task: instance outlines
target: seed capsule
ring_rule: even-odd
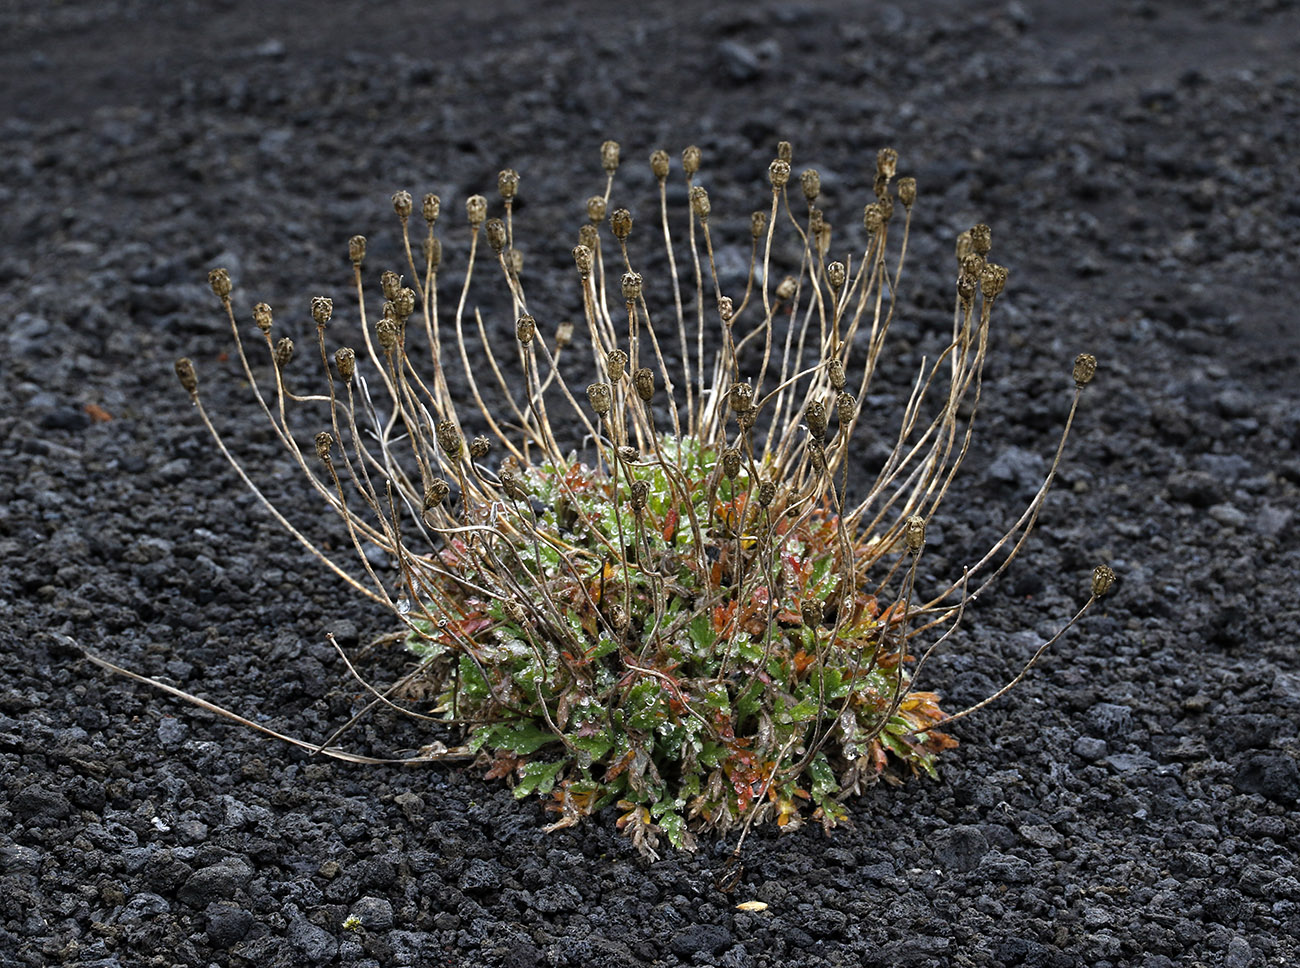
[[[633,226],[633,218],[629,210],[625,208],[619,208],[614,211],[610,217],[611,230],[618,241],[625,241],[629,236]]]
[[[833,388],[837,390],[842,390],[846,382],[846,378],[845,369],[842,361],[837,357],[831,359],[828,364],[828,377]]]
[[[350,261],[354,267],[359,267],[363,264],[366,254],[366,238],[361,235],[355,235],[349,239],[348,248]]]
[[[839,422],[842,428],[846,428],[856,415],[857,409],[857,401],[853,394],[846,391],[842,391],[836,395],[836,408]]]
[[[431,229],[439,217],[440,211],[440,199],[438,195],[432,193],[423,195],[422,202],[422,214],[428,225]]]
[[[986,299],[991,300],[995,299],[1003,292],[1008,276],[1008,271],[1004,266],[988,263],[980,270],[980,289]]]
[[[731,297],[725,296],[718,297],[718,308],[719,316],[724,325],[730,326],[734,318],[734,303]]]
[[[283,369],[288,365],[292,358],[294,349],[294,345],[291,339],[287,336],[280,339],[275,346],[273,353],[273,361],[278,369]]]
[[[318,458],[327,464],[332,463],[332,457],[330,452],[334,442],[332,435],[327,431],[322,431],[315,436],[315,448]]]
[[[584,223],[579,227],[578,240],[578,244],[586,247],[591,250],[593,254],[599,249],[599,231],[597,226],[589,223]]]
[[[610,622],[617,632],[621,634],[626,632],[630,624],[629,616],[624,606],[616,602],[610,606],[609,613]]]
[[[526,611],[520,602],[514,599],[506,599],[502,601],[502,608],[509,619],[517,625],[523,625],[527,617]]]
[[[821,190],[820,175],[816,169],[809,168],[804,170],[801,174],[800,179],[801,187],[806,200],[811,204],[819,195]]]
[[[607,140],[601,144],[601,161],[603,169],[609,174],[613,174],[617,170],[620,160],[620,146],[618,142],[611,140]]]
[[[886,179],[891,179],[895,176],[898,158],[897,151],[888,147],[878,150],[876,166],[877,175]]]
[[[567,346],[571,343],[574,331],[573,323],[565,321],[560,323],[557,327],[555,339],[555,345],[557,350],[561,349]]]
[[[406,320],[414,311],[416,303],[416,295],[413,289],[406,287],[399,289],[393,301],[394,312],[398,319],[402,321]]]
[[[435,270],[439,267],[442,255],[442,246],[440,240],[435,237],[427,237],[424,241],[423,248],[423,252],[430,269]]]
[[[229,273],[225,268],[217,268],[209,271],[208,280],[213,292],[218,298],[224,301],[228,299],[232,290],[232,285]]]
[[[769,507],[774,499],[776,494],[776,487],[775,483],[769,480],[762,480],[758,486],[757,499],[760,507],[765,508]]]
[[[797,289],[797,283],[793,276],[786,276],[777,287],[775,294],[778,300],[785,301],[793,298]]]
[[[744,412],[751,408],[754,390],[748,382],[738,382],[731,385],[728,396],[730,406],[732,410],[738,413]]]
[[[739,474],[742,462],[741,452],[735,447],[724,450],[721,456],[721,464],[724,475],[730,480],[734,480]]]
[[[394,270],[385,270],[381,275],[381,289],[385,299],[391,301],[395,299],[397,293],[401,287],[401,278]]]
[[[815,629],[821,626],[824,618],[824,608],[823,603],[814,599],[805,599],[801,604],[800,609],[803,622],[808,628]]]
[[[446,499],[450,492],[449,484],[441,478],[435,478],[430,483],[424,494],[423,505],[425,512],[437,507]]]
[[[345,383],[351,380],[355,372],[355,354],[354,350],[348,347],[340,347],[335,354],[335,362],[341,378]]]
[[[630,503],[633,510],[638,515],[644,511],[647,505],[648,497],[650,489],[650,482],[643,480],[637,480],[632,482],[630,489]]]
[[[651,402],[655,392],[655,381],[653,371],[648,367],[640,367],[633,374],[633,384],[638,397],[645,402]]]
[[[621,278],[621,289],[625,301],[632,303],[640,299],[643,291],[643,279],[639,273],[630,271],[624,273]]]
[[[711,211],[711,206],[707,190],[701,186],[696,185],[690,189],[690,201],[693,213],[702,221],[707,221]]]
[[[504,201],[511,201],[516,197],[520,178],[516,170],[510,169],[503,169],[498,174],[497,182],[499,194]]]
[[[610,412],[612,405],[612,394],[610,385],[606,383],[593,383],[587,387],[587,394],[592,408],[599,416],[605,416]]]
[[[751,216],[751,235],[754,240],[758,240],[764,236],[767,230],[768,213],[761,211],[754,211]]]
[[[527,346],[534,339],[536,331],[535,319],[531,315],[525,314],[519,317],[516,322],[516,337],[520,344]]]
[[[782,161],[788,164],[792,162],[793,151],[791,142],[783,140],[777,143],[777,158]]]
[[[611,384],[616,384],[623,378],[628,362],[628,354],[618,348],[609,352],[606,357],[606,374]]]
[[[814,439],[819,441],[824,439],[827,427],[827,416],[825,407],[821,402],[813,401],[806,406],[805,413],[805,420],[810,434]]]
[[[601,196],[597,195],[589,197],[586,203],[586,209],[588,217],[591,223],[598,224],[603,221],[606,215],[607,207],[606,200]]]
[[[924,546],[926,535],[926,525],[924,519],[917,515],[912,515],[905,522],[903,538],[907,550],[913,554],[918,553]]]
[[[593,254],[592,249],[585,245],[578,245],[573,250],[573,256],[580,275],[584,279],[588,278],[591,274],[593,265]]]
[[[255,305],[252,312],[254,322],[263,333],[269,333],[272,327],[272,309],[270,305],[263,302]]]
[[[789,182],[791,171],[789,162],[778,158],[771,163],[769,167],[769,179],[773,189],[778,191],[784,189]]]
[[[466,202],[466,211],[468,220],[470,225],[475,228],[481,225],[486,218],[487,206],[487,202],[485,197],[481,195],[473,195],[468,198]]]
[[[332,316],[332,301],[329,297],[317,296],[312,298],[310,303],[312,316],[319,327],[323,327],[328,324]]]
[[[470,455],[475,460],[481,460],[489,455],[491,448],[491,440],[486,436],[480,435],[473,438],[470,445]]]
[[[670,166],[670,158],[667,152],[661,149],[653,152],[650,158],[650,163],[652,172],[657,180],[662,183],[668,177]]]
[[[193,361],[187,357],[182,357],[175,362],[175,371],[182,386],[192,397],[196,396],[198,383]]]
[[[512,501],[525,501],[528,497],[528,492],[512,470],[502,469],[499,476],[503,493]]]
[[[500,255],[507,244],[507,232],[504,222],[498,218],[493,218],[486,221],[485,232],[487,241],[495,254]]]
[[[864,207],[863,220],[864,227],[869,234],[873,236],[881,231],[884,224],[884,220],[881,207],[878,203],[870,203]]]
[[[617,448],[617,453],[621,461],[631,464],[640,461],[640,455],[637,449],[629,445],[624,445]]]
[[[462,454],[463,446],[463,438],[455,423],[449,420],[438,421],[435,427],[435,434],[437,442],[444,453],[454,460],[458,460]]]
[[[905,209],[910,211],[915,201],[917,185],[915,177],[905,177],[898,180],[897,187],[899,201],[904,205]]]
[[[701,164],[702,154],[699,147],[692,145],[684,149],[682,157],[684,172],[689,176],[693,175],[699,171]]]
[[[1081,388],[1087,385],[1094,377],[1097,366],[1097,361],[1094,355],[1084,353],[1076,357],[1073,369],[1073,377],[1077,387]]]
[[[1093,597],[1101,597],[1108,592],[1116,580],[1115,572],[1108,566],[1103,564],[1096,567],[1092,573],[1091,592]]]
[[[400,335],[398,322],[393,317],[385,316],[376,323],[376,332],[378,340],[382,348],[387,351],[392,351],[398,346]]]
[[[843,287],[846,281],[846,268],[843,262],[836,261],[829,264],[826,268],[827,278],[833,290],[837,292]]]
[[[970,236],[972,247],[976,255],[985,256],[991,250],[991,229],[987,224],[979,223],[970,229]]]

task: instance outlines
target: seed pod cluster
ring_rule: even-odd
[[[507,243],[507,231],[504,221],[498,218],[487,219],[485,226],[486,239],[495,254],[500,255],[504,250]]]
[[[187,357],[182,357],[175,362],[175,371],[182,386],[192,397],[196,396],[198,384],[196,372],[192,360]]]
[[[430,483],[424,492],[423,504],[424,510],[427,511],[437,507],[447,498],[450,492],[450,487],[446,480],[435,478]]]
[[[517,171],[510,169],[503,169],[498,174],[497,184],[499,194],[504,201],[511,202],[516,197],[520,179]]]
[[[335,363],[341,378],[345,383],[350,382],[355,372],[355,351],[348,347],[340,347],[335,354]]]
[[[657,180],[661,183],[665,181],[668,176],[670,168],[670,157],[666,151],[661,149],[653,152],[650,158],[650,163],[652,172]]]
[[[591,384],[587,388],[587,393],[590,404],[595,412],[602,417],[608,414],[612,407],[612,394],[610,384],[600,382]]]
[[[805,409],[805,419],[810,435],[817,441],[824,440],[827,428],[827,414],[824,404],[817,401],[811,401]]]
[[[463,446],[463,438],[461,432],[453,421],[449,420],[437,421],[435,428],[435,435],[439,446],[445,455],[454,460],[458,460],[462,456]]]
[[[641,274],[629,270],[621,276],[621,288],[624,299],[629,303],[634,303],[641,298],[643,290],[643,280]]]
[[[272,317],[272,307],[268,304],[264,302],[255,305],[252,312],[254,321],[258,328],[265,334],[270,332],[273,324]]]
[[[478,435],[472,439],[469,450],[471,458],[475,460],[482,460],[490,454],[491,446],[490,438],[484,435]]]
[[[294,350],[294,345],[291,339],[287,336],[281,338],[275,345],[273,353],[273,361],[277,369],[284,369],[288,365],[292,358]]]
[[[724,475],[730,480],[734,480],[739,474],[742,462],[741,452],[735,446],[724,450],[721,456],[721,464]]]
[[[519,316],[516,322],[516,338],[520,344],[526,346],[532,342],[536,333],[536,325],[534,317],[528,314]]]
[[[810,168],[805,170],[801,173],[800,180],[801,187],[804,195],[809,204],[815,201],[820,194],[821,188],[820,173],[815,169]]]
[[[629,237],[633,226],[633,218],[629,210],[625,208],[618,208],[610,215],[610,222],[611,230],[617,240],[623,242]]]
[[[601,144],[601,159],[602,167],[607,173],[612,175],[617,170],[620,160],[620,146],[618,142],[611,140],[607,140]]]
[[[611,384],[617,384],[624,376],[629,359],[627,353],[619,348],[609,352],[606,357],[606,374]]]
[[[586,210],[589,221],[593,224],[597,225],[602,222],[605,218],[607,210],[607,203],[604,197],[599,195],[595,195],[588,198],[586,205]]]
[[[376,323],[376,332],[378,341],[384,350],[391,352],[399,345],[399,326],[396,319],[386,315]]]
[[[332,434],[327,431],[322,431],[315,436],[315,450],[318,458],[327,464],[332,463],[331,451],[334,441]]]
[[[633,384],[638,397],[643,401],[649,403],[655,394],[655,382],[653,370],[648,367],[640,367],[633,373]]]
[[[1107,565],[1103,564],[1096,567],[1092,573],[1091,586],[1091,594],[1095,597],[1100,597],[1106,594],[1111,588],[1116,580],[1116,573]]]
[[[691,177],[700,170],[702,158],[701,150],[698,146],[692,145],[684,149],[682,157],[684,173]]]
[[[926,525],[924,519],[917,515],[912,515],[905,521],[903,536],[905,546],[908,551],[914,555],[920,552],[924,545],[926,537]]]
[[[224,268],[215,268],[209,272],[208,279],[213,292],[220,299],[224,301],[228,299],[232,291],[232,282],[228,271]]]
[[[422,214],[430,230],[438,219],[440,212],[440,199],[438,195],[432,193],[423,195],[422,204]]]
[[[1073,368],[1073,378],[1077,387],[1081,388],[1087,385],[1094,377],[1097,367],[1097,361],[1094,355],[1084,353],[1077,356]]]
[[[789,162],[778,158],[769,165],[769,179],[774,191],[779,191],[785,188],[788,184],[791,175],[791,171]]]
[[[310,305],[312,317],[319,327],[323,327],[328,324],[332,316],[333,305],[330,298],[322,296],[316,296],[311,299]]]
[[[481,225],[486,218],[487,208],[487,199],[481,195],[474,195],[467,198],[466,205],[467,218],[470,225],[475,228]]]
[[[367,246],[366,238],[361,235],[354,235],[349,240],[348,246],[349,254],[349,259],[354,267],[359,268],[363,263],[365,259]]]

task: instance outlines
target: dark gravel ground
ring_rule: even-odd
[[[1295,285],[1300,229],[1300,10],[1288,2],[871,5],[738,3],[624,16],[599,3],[431,5],[408,1],[328,4],[77,2],[1,5],[0,321],[0,965],[1052,965],[1295,965],[1300,951],[1297,526],[1300,442]],[[1013,268],[990,365],[983,434],[940,529],[947,574],[1015,514],[1039,455],[1050,453],[1068,396],[1068,361],[1086,349],[1103,361],[1068,448],[1068,466],[1026,555],[976,611],[931,680],[954,708],[995,688],[1082,598],[1091,565],[1110,560],[1123,584],[1012,696],[960,725],[940,781],[877,788],[851,804],[854,828],[751,837],[743,885],[727,897],[712,879],[729,846],[645,864],[606,818],[547,837],[541,810],[463,767],[365,768],[317,760],[88,664],[82,647],[304,737],[320,738],[350,713],[358,691],[322,637],[331,629],[351,651],[392,627],[285,539],[209,444],[170,371],[175,356],[195,357],[210,405],[269,491],[320,540],[339,539],[240,392],[206,270],[229,265],[240,311],[265,298],[305,333],[307,296],[345,286],[345,239],[360,230],[392,257],[391,191],[441,192],[451,233],[465,195],[493,188],[498,167],[519,168],[534,290],[572,291],[568,250],[586,196],[603,187],[596,148],[606,136],[623,142],[628,191],[645,192],[649,150],[700,144],[719,225],[741,233],[778,138],[822,171],[830,212],[849,226],[867,194],[874,150],[891,143],[922,186],[897,347],[900,380],[942,327],[953,235],[978,220],[994,226],[995,256]],[[404,723],[378,716],[348,738],[357,750],[394,751],[428,741]],[[395,651],[377,657],[376,679],[396,676],[405,660]]]

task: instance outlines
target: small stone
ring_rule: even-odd
[[[306,961],[317,964],[326,962],[334,958],[338,950],[338,941],[328,932],[322,928],[305,920],[296,920],[291,922],[286,933],[287,938],[291,945],[298,950]]]
[[[392,927],[394,923],[394,915],[392,905],[387,899],[373,896],[364,896],[354,903],[350,910],[350,915],[359,919],[363,927],[369,930],[385,930]]]
[[[1103,758],[1107,754],[1108,746],[1104,740],[1094,737],[1079,737],[1072,746],[1073,752],[1081,758],[1090,762],[1095,762]]]

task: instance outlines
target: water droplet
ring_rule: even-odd
[[[405,597],[397,599],[396,607],[399,614],[404,615],[408,614],[411,609],[411,603],[409,599]]]

